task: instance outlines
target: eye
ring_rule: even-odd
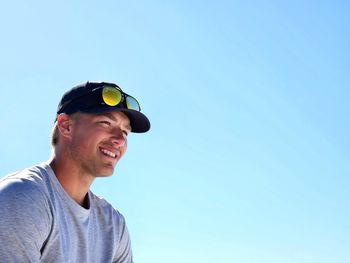
[[[109,127],[111,124],[109,121],[100,121],[99,123],[105,126]]]

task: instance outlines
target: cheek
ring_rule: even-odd
[[[126,139],[125,143],[121,149],[122,156],[126,151],[127,149],[127,141]]]
[[[89,147],[89,141],[81,137],[75,137],[77,138],[72,138],[70,145],[71,150],[74,152],[86,152]]]
[[[98,138],[95,133],[94,136],[90,133],[85,133],[81,132],[76,134],[72,137],[71,143],[71,147],[78,149],[81,151],[91,151],[91,149],[95,147],[98,141]]]

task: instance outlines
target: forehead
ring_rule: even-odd
[[[126,128],[131,130],[131,126],[130,121],[128,117],[125,113],[121,112],[113,111],[112,112],[100,113],[84,113],[80,112],[79,115],[84,119],[88,119],[92,120],[100,118],[106,118],[113,122],[114,122],[123,126]]]
[[[98,116],[103,116],[108,118],[114,121],[122,121],[130,123],[130,121],[128,117],[125,113],[116,111],[111,111],[113,112],[99,113],[93,115]]]

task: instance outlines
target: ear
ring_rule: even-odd
[[[68,115],[64,113],[62,113],[58,115],[57,120],[57,126],[62,136],[63,137],[67,138],[71,137],[72,125],[73,119]]]

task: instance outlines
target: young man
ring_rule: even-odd
[[[49,161],[10,175],[0,179],[0,261],[20,263],[29,262],[90,263],[105,263],[109,262],[128,263],[133,262],[129,236],[124,217],[106,201],[96,196],[88,189],[96,177],[111,176],[116,165],[127,149],[127,137],[130,132],[142,133],[150,130],[150,123],[146,116],[140,112],[140,106],[136,99],[125,93],[116,85],[112,83],[105,83],[87,82],[72,89],[65,93],[59,104],[52,137],[53,155]]]

